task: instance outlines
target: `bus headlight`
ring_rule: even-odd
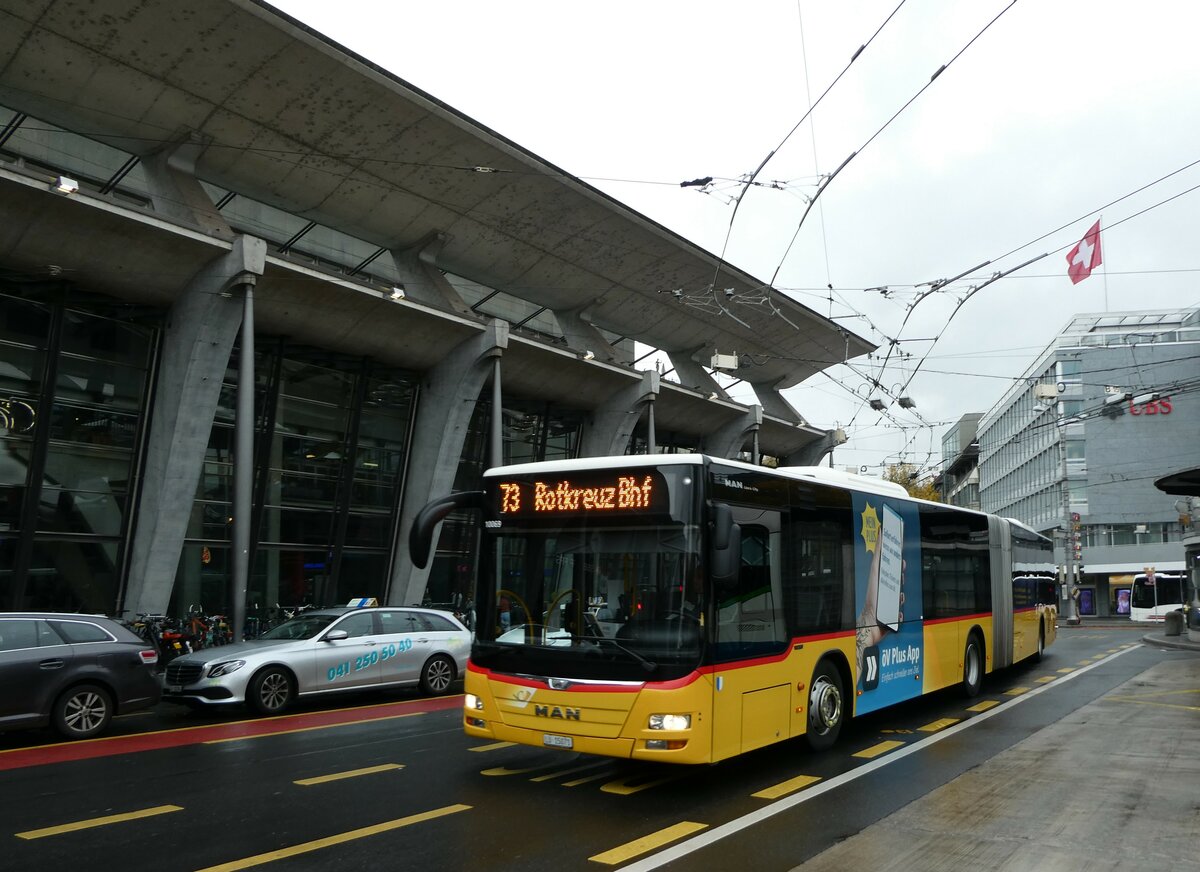
[[[469,694],[465,694],[464,703],[464,707],[467,709],[481,710],[484,708],[482,700],[476,695],[468,693]]]
[[[690,729],[691,723],[691,714],[682,715],[678,714],[654,714],[649,717],[649,729],[675,731]]]

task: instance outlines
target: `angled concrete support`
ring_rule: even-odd
[[[672,365],[677,373],[681,386],[712,395],[714,392],[719,398],[730,399],[728,394],[693,357],[702,349],[697,349],[692,352],[667,352]]]
[[[446,241],[445,234],[434,233],[427,236],[409,248],[390,251],[392,258],[401,280],[406,297],[431,307],[471,317],[475,314],[436,265],[438,255]]]
[[[142,162],[155,212],[179,223],[197,227],[204,231],[225,238],[233,237],[232,230],[196,178],[194,170],[195,161],[206,145],[202,141],[186,140],[147,157]]]
[[[732,459],[740,453],[747,438],[761,428],[763,417],[763,408],[758,405],[752,405],[742,417],[735,419],[714,432],[703,436],[704,453],[717,457]]]
[[[508,343],[509,329],[507,322],[493,320],[481,335],[465,341],[449,352],[444,360],[425,374],[421,384],[417,414],[408,461],[408,471],[389,587],[388,602],[391,606],[422,602],[431,566],[419,569],[412,564],[409,549],[409,531],[416,515],[431,499],[448,494],[452,491],[470,420],[481,390],[493,373],[494,359],[502,355]]]
[[[153,404],[153,414],[141,484],[138,520],[132,539],[128,585],[122,603],[123,614],[165,613],[169,602],[226,369],[243,316],[243,297],[233,290],[253,283],[264,272],[266,243],[253,237],[237,236],[232,250],[198,273],[172,307],[168,315]]]
[[[751,383],[750,384],[765,413],[775,418],[793,423],[804,424],[804,419],[800,414],[782,395],[776,387],[769,385]]]
[[[655,371],[643,371],[641,380],[618,390],[597,407],[585,428],[581,446],[581,457],[598,457],[624,454],[630,439],[644,409],[652,408],[661,386],[659,373]]]
[[[605,338],[599,329],[592,325],[585,308],[555,309],[554,314],[569,348],[580,353],[591,351],[596,358],[611,363],[618,362],[618,355],[616,350]]]
[[[814,466],[819,465],[821,460],[838,446],[844,444],[847,440],[844,430],[838,429],[826,432],[823,437],[809,444],[799,451],[795,452],[782,460],[783,465],[792,466]]]

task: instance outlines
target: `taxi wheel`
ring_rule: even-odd
[[[436,655],[426,662],[422,670],[420,681],[420,687],[422,692],[427,695],[440,695],[445,693],[449,688],[455,677],[455,668],[453,662],[447,657],[443,655]]]
[[[964,654],[963,677],[962,688],[965,695],[970,699],[980,694],[984,672],[982,650],[978,637],[974,634],[969,637]]]
[[[834,746],[845,718],[845,706],[840,673],[832,663],[826,660],[819,664],[814,672],[810,685],[807,727],[805,736],[808,744],[814,751],[822,751]]]
[[[278,714],[287,708],[295,698],[295,684],[289,672],[281,667],[268,667],[254,676],[249,685],[246,701],[253,710],[262,715],[273,715]]]
[[[99,735],[108,725],[113,715],[113,707],[110,694],[98,685],[84,684],[69,689],[56,701],[52,716],[53,726],[58,733],[67,739],[84,739]]]

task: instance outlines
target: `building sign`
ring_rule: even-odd
[[[1135,405],[1131,400],[1129,407],[1130,414],[1137,416],[1144,415],[1167,415],[1171,413],[1173,409],[1173,405],[1170,397],[1163,397],[1149,402]]]

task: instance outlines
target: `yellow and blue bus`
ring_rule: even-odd
[[[1054,641],[1057,615],[1051,541],[1013,520],[910,498],[898,485],[821,468],[768,468],[687,453],[547,462],[494,468],[484,475],[484,491],[458,494],[431,503],[414,522],[409,547],[418,566],[426,563],[435,525],[451,511],[473,508],[483,513],[474,641],[465,683],[464,729],[469,736],[618,757],[681,763],[710,763],[801,735],[817,750],[832,746],[847,719],[956,684],[975,696],[986,673],[1041,654]]]

